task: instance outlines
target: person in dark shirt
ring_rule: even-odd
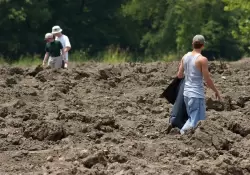
[[[47,33],[45,36],[46,43],[45,50],[46,53],[45,54],[43,62],[43,65],[44,67],[47,61],[48,60],[48,65],[52,68],[61,68],[62,66],[62,62],[64,55],[65,57],[65,52],[63,51],[63,47],[60,41],[55,41],[52,33]],[[49,58],[49,61],[48,59]]]

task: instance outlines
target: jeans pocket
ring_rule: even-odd
[[[190,98],[188,101],[188,105],[191,113],[191,111],[193,111],[198,110],[200,106],[200,99],[196,98]]]

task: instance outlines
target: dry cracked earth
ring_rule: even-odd
[[[159,62],[151,63],[130,63],[115,65],[96,63],[86,63],[67,70],[60,70],[44,69],[39,66],[35,68],[5,67],[0,67],[0,175],[7,175],[103,175],[241,175],[250,174],[250,77],[249,62],[245,61],[230,63],[211,62],[209,68],[216,85],[222,94],[223,100],[219,102],[215,100],[211,90],[206,90],[207,108],[207,120],[200,122],[195,130],[184,135],[180,135],[178,129],[174,127],[169,133],[168,128],[169,115],[172,106],[167,100],[159,97],[163,90],[172,80],[176,74],[178,62],[166,63]]]

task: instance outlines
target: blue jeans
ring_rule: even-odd
[[[201,98],[191,98],[184,96],[184,99],[188,115],[189,118],[188,119],[180,131],[182,135],[183,134],[184,134],[186,130],[196,127],[197,123],[201,120],[205,120],[206,117],[205,114],[206,109],[205,104],[205,99]]]

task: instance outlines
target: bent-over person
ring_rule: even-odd
[[[45,54],[43,62],[43,65],[44,67],[47,61],[48,60],[48,65],[52,68],[61,68],[62,66],[62,61],[65,54],[64,50],[63,52],[63,47],[60,41],[56,41],[52,33],[47,33],[45,36],[46,43],[45,50],[46,53]],[[49,58],[49,61],[48,59]]]

